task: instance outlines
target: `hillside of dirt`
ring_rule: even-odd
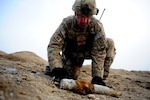
[[[122,92],[122,96],[118,97],[120,98],[112,97],[107,95],[93,94],[92,97],[88,95],[80,95],[71,91],[64,90],[60,89],[57,83],[53,83],[51,77],[43,75],[45,67],[48,64],[46,60],[43,59],[34,53],[32,52],[26,51],[22,51],[9,54],[6,53],[2,51],[0,51],[0,100],[150,100],[150,71],[129,71],[120,69],[111,69],[109,78],[105,81],[107,83],[106,84],[110,85],[117,90],[121,92]],[[82,67],[82,71],[80,75],[79,80],[82,80],[90,82],[92,78],[91,77],[91,67],[90,65],[88,66],[84,66]]]

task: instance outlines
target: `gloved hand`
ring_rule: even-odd
[[[61,80],[61,79],[65,78],[69,78],[69,75],[66,69],[62,68],[56,68],[52,70],[53,81],[56,82],[54,81],[60,82]]]
[[[94,84],[96,84],[106,86],[106,85],[102,78],[98,76],[94,76],[91,83]]]

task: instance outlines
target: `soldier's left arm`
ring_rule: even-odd
[[[93,46],[91,53],[92,61],[92,74],[93,78],[95,76],[103,77],[103,68],[106,55],[106,47],[107,49],[106,39],[105,32],[103,26],[101,22],[97,21],[97,27],[95,28],[98,28],[94,30],[96,30],[96,35],[94,39]]]

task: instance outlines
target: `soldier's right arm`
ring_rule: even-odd
[[[59,26],[55,32],[52,36],[48,45],[47,50],[48,57],[48,61],[50,68],[51,72],[54,68],[62,68],[62,61],[60,53],[62,50],[62,49],[64,42],[66,32],[64,24],[65,22],[63,19],[63,21]]]

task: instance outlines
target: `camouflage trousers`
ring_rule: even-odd
[[[108,47],[106,56],[104,64],[104,73],[103,77],[104,79],[108,77],[109,73],[109,71],[111,64],[112,64],[115,57],[116,53],[115,45],[113,40],[109,38],[107,38],[107,43]]]
[[[108,46],[106,50],[106,53],[104,61],[103,68],[98,68],[92,67],[92,76],[94,77],[95,76],[99,76],[104,79],[106,79],[108,77],[111,64],[112,64],[116,54],[116,51],[114,42],[111,38],[107,38],[107,46]]]
[[[109,70],[112,63],[114,59],[116,52],[115,53],[116,49],[115,51],[114,41],[112,39],[108,38],[107,39],[107,43],[108,47],[106,51],[106,57],[104,61],[104,65],[102,69],[94,69],[94,67],[92,67],[92,76],[99,76],[103,78],[107,78],[109,74]],[[80,69],[83,63],[83,60],[81,61],[79,66],[70,66],[64,65],[64,67],[67,71],[69,74],[71,78],[76,79],[77,79],[80,74]],[[103,75],[98,74],[100,73]]]
[[[64,67],[67,71],[69,75],[69,77],[71,77],[73,79],[77,80],[77,79],[80,74],[80,66],[64,66]]]

